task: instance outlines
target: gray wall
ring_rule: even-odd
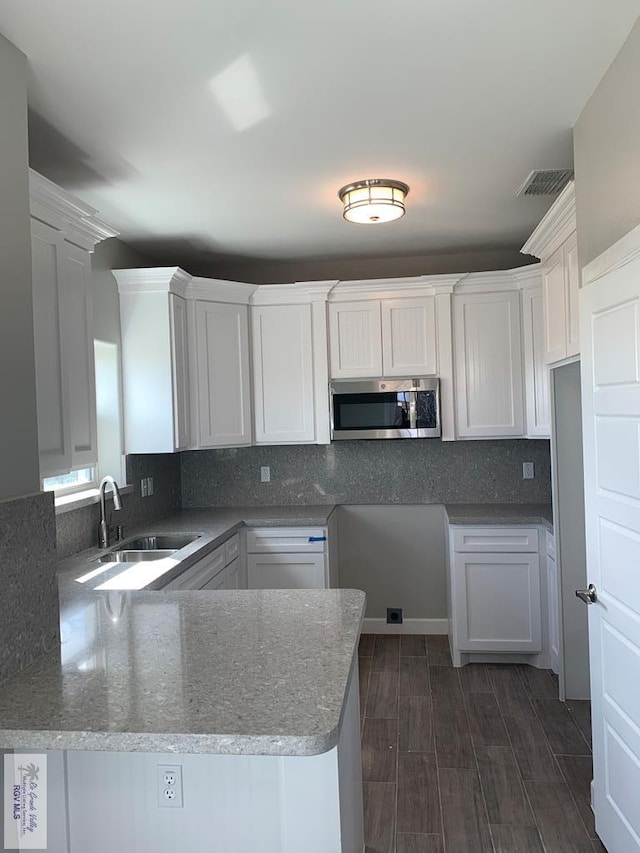
[[[640,111],[637,106],[638,86],[640,79],[640,21],[635,25],[623,47],[586,105],[574,128],[574,156],[576,180],[577,230],[581,267],[587,264],[640,223]]]
[[[0,366],[0,399],[2,403],[2,415],[0,419],[0,499],[33,493],[39,490],[39,475],[33,334],[27,146],[27,65],[25,56],[0,35]]]
[[[185,507],[312,504],[419,503],[505,503],[551,502],[549,442],[541,440],[463,441],[447,442],[426,439],[398,441],[347,441],[324,445],[271,446],[221,450],[187,452],[182,454],[182,498]],[[535,479],[522,480],[523,461],[534,461]],[[271,483],[260,483],[260,468],[263,464],[271,467]]]
[[[447,618],[446,581],[446,526],[444,509],[442,505],[402,506],[388,506],[343,506],[338,509],[339,569],[339,583],[341,588],[358,588],[367,593],[367,618],[386,617],[386,607],[402,607],[404,618]]]

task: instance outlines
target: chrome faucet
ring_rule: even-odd
[[[106,486],[110,484],[113,496],[114,511],[121,510],[122,506],[120,492],[117,484],[113,477],[107,475],[101,480],[99,488],[100,502],[100,519],[98,535],[98,543],[100,548],[105,548],[109,546],[109,525],[106,518],[106,509],[105,504],[106,494]]]

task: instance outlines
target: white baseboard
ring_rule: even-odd
[[[386,618],[365,618],[363,621],[362,633],[377,634],[387,634],[446,635],[448,632],[448,620],[445,618],[439,619],[433,618],[429,619],[421,618],[405,618],[402,624],[391,624],[387,623]]]

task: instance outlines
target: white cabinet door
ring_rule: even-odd
[[[203,586],[199,589],[206,590],[221,590],[228,589],[227,582],[228,584],[228,575],[226,569],[220,572]]]
[[[186,300],[174,294],[169,294],[170,318],[170,331],[173,397],[174,437],[174,450],[183,450],[189,447],[191,438],[190,431],[189,386],[187,321]]]
[[[329,308],[329,326],[331,378],[336,379],[366,377],[375,378],[383,375],[382,352],[381,307],[379,300],[339,303],[330,303]]]
[[[520,324],[520,293],[510,292],[459,294],[454,296],[454,320],[457,429],[459,437],[497,437],[520,436],[524,434],[523,401],[523,381]]]
[[[523,327],[523,338],[525,383],[526,437],[541,437],[548,438],[550,434],[550,396],[549,369],[545,363],[544,339],[543,296],[541,288],[533,288],[522,291]]]
[[[382,375],[386,377],[411,377],[437,373],[435,305],[435,297],[423,297],[415,299],[382,300],[382,332],[383,366]]]
[[[545,346],[545,360],[548,365],[564,359],[567,355],[566,328],[567,323],[565,289],[565,273],[563,248],[561,246],[554,254],[549,257],[542,272],[543,290]]]
[[[577,244],[577,235],[575,232],[563,245],[565,276],[566,300],[566,357],[579,355],[580,351],[579,330],[579,306],[578,301],[580,285],[580,272],[578,263]]]
[[[248,589],[321,589],[326,588],[325,567],[325,555],[320,553],[312,553],[307,555],[301,554],[249,554],[247,558],[248,562]]]
[[[202,301],[196,301],[193,306],[195,318],[195,339],[192,343],[190,366],[191,370],[195,428],[194,445],[199,448],[250,445],[252,440],[248,324],[248,309],[246,305],[226,304]]]
[[[226,579],[224,588],[230,590],[235,590],[239,589],[239,578],[240,558],[237,558],[227,566],[225,571]]]
[[[453,558],[452,589],[455,631],[455,644],[460,651],[505,652],[534,653],[542,650],[542,641],[539,555],[534,553],[492,554],[454,553]]]
[[[34,333],[40,474],[44,478],[69,471],[71,467],[70,409],[69,402],[69,379],[65,364],[65,348],[68,335],[62,290],[64,275],[61,262],[63,238],[59,231],[36,220],[31,220]]]
[[[560,657],[559,640],[559,610],[558,579],[556,561],[549,553],[546,557],[547,573],[548,602],[549,616],[549,645],[551,668],[555,673],[559,674],[559,661]]]
[[[69,382],[70,425],[72,465],[74,469],[95,467],[98,461],[95,368],[91,268],[91,259],[89,253],[75,246],[65,242],[62,247],[64,302],[65,321],[68,331],[65,344]]]
[[[311,443],[316,440],[314,392],[312,309],[310,304],[254,306],[252,316],[255,422],[256,443],[274,444]]]

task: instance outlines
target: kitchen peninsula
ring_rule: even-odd
[[[75,580],[84,554],[63,563],[60,585],[62,646],[2,685],[0,696],[0,748],[48,752],[50,802],[50,849],[75,851],[206,850],[214,842],[227,851],[362,851],[363,842],[358,700],[357,644],[365,605],[364,593],[353,590],[271,590],[167,592],[146,590],[96,590]],[[165,767],[179,767],[181,808],[163,803],[161,773]],[[66,789],[69,814],[66,821],[54,813],[53,802]],[[209,531],[210,546],[216,545],[219,538]]]

